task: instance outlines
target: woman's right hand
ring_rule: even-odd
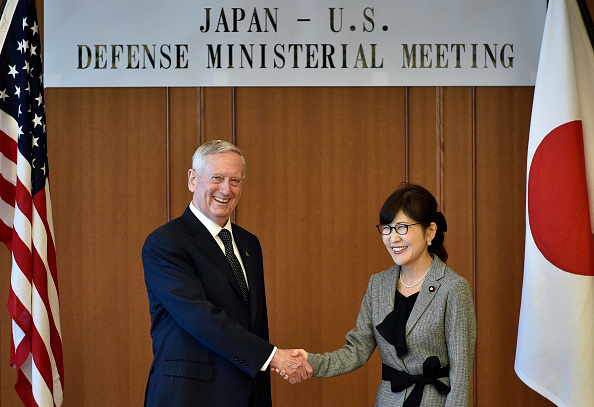
[[[304,357],[306,361],[308,358],[308,353],[303,349],[294,349],[292,355],[292,356],[296,356],[295,357],[300,355]]]

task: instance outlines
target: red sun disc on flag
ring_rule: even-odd
[[[546,259],[558,268],[567,272],[580,275],[594,275],[594,248],[590,217],[586,174],[582,124],[580,120],[563,124],[552,131],[542,140],[535,153],[529,170],[528,195],[528,212],[531,232],[537,247]]]

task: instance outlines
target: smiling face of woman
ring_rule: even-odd
[[[433,238],[435,234],[436,226],[433,222],[427,229],[421,224],[410,218],[401,211],[399,211],[395,218],[389,225],[393,226],[400,225],[409,225],[408,230],[404,235],[400,235],[393,229],[389,235],[382,235],[383,242],[395,263],[403,267],[404,270],[414,272],[418,271],[424,273],[428,268],[432,261],[431,257],[428,251],[428,244]]]

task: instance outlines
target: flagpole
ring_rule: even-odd
[[[593,22],[585,0],[576,0],[581,13],[584,24],[590,40],[590,43],[594,51],[594,24]]]

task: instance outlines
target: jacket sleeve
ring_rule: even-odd
[[[153,330],[159,329],[159,319],[173,318],[176,324],[210,350],[219,354],[254,378],[273,350],[273,345],[251,332],[229,316],[222,307],[214,305],[207,297],[205,288],[195,269],[195,265],[187,252],[181,248],[178,244],[162,234],[154,233],[147,238],[142,251],[142,256],[145,273],[145,279],[151,304],[151,316],[153,320]]]
[[[476,338],[476,319],[472,293],[468,282],[460,277],[448,294],[447,301],[445,324],[446,341],[450,368],[449,374],[451,391],[447,394],[446,407],[466,406],[469,402],[469,393]]]
[[[314,354],[308,353],[308,361],[311,365],[314,371],[314,377],[332,377],[342,375],[350,372],[364,365],[372,355],[376,347],[376,342],[373,329],[371,309],[371,294],[372,280],[370,280],[367,290],[362,302],[356,325],[346,336],[346,343],[342,348],[335,351],[322,354]]]

